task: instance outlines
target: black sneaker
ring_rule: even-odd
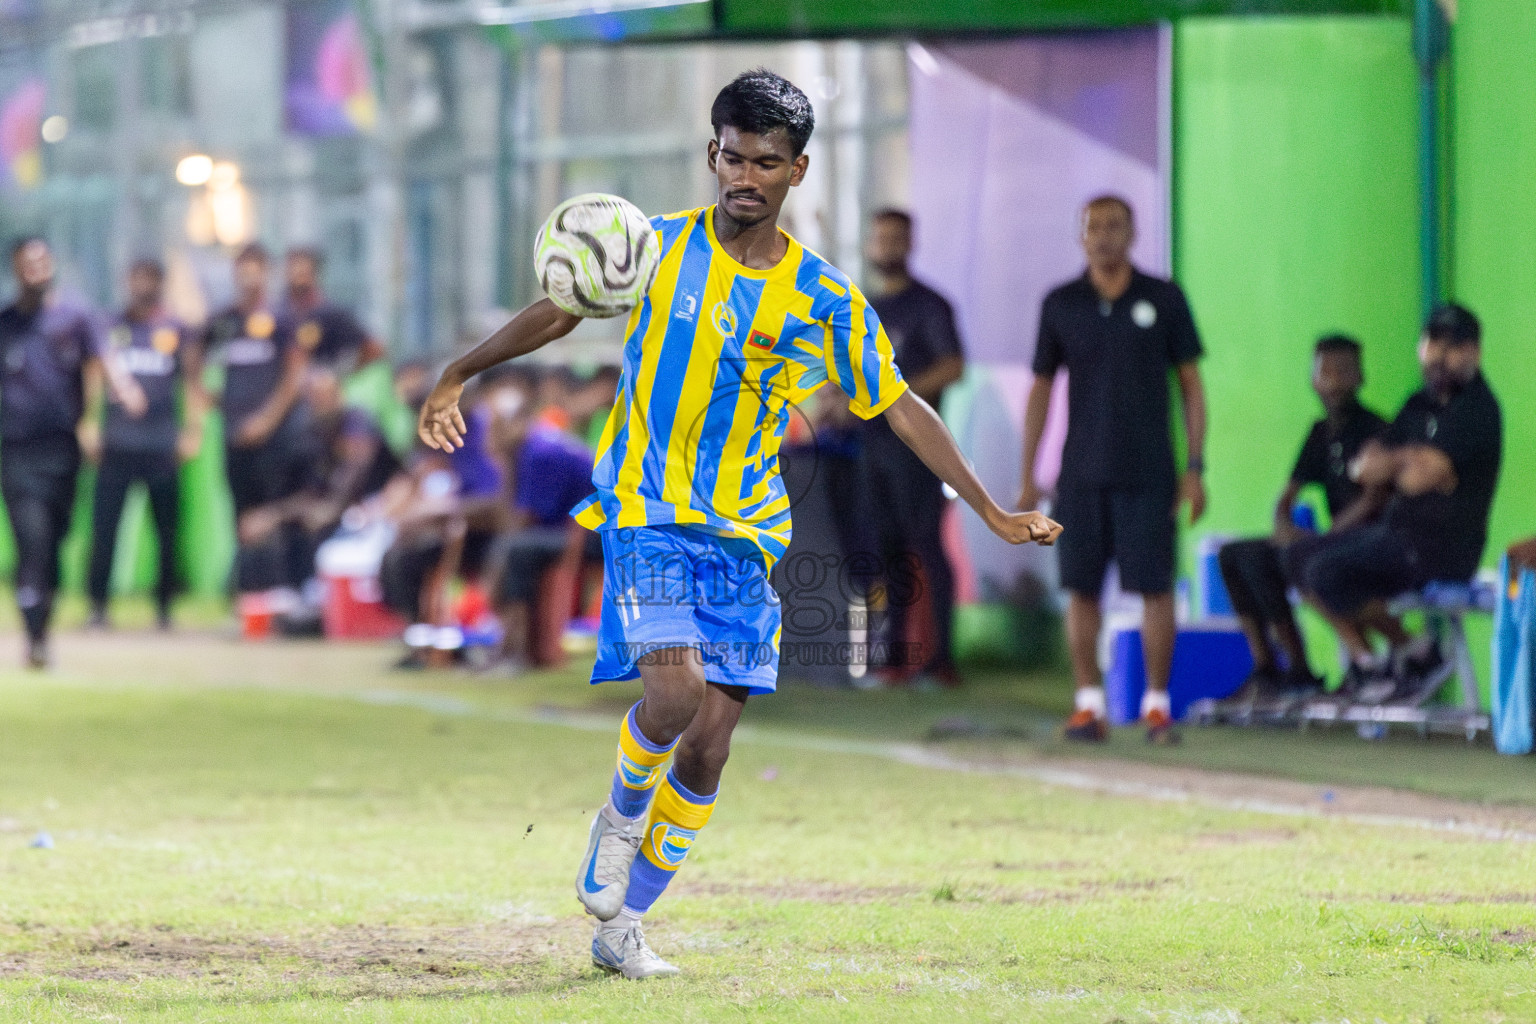
[[[1351,665],[1344,682],[1351,687],[1352,703],[1369,706],[1377,706],[1390,699],[1397,690],[1398,682],[1389,664],[1363,670],[1359,665]]]
[[[1211,712],[1213,720],[1240,723],[1248,720],[1259,702],[1269,700],[1279,692],[1282,677],[1273,665],[1254,669],[1240,687],[1230,695],[1212,704]]]
[[[1405,657],[1400,659],[1396,676],[1396,687],[1392,695],[1387,699],[1387,703],[1409,707],[1418,707],[1430,701],[1439,691],[1454,672],[1454,666],[1444,658],[1437,643],[1432,645],[1428,653],[1421,657]]]
[[[1252,713],[1255,718],[1271,721],[1287,718],[1307,703],[1324,695],[1324,679],[1313,674],[1305,664],[1292,665],[1281,677],[1275,692],[1267,698],[1255,702]]]

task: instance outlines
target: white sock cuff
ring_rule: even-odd
[[[1154,691],[1149,689],[1144,692],[1141,704],[1141,713],[1143,717],[1153,711],[1171,712],[1171,705],[1168,693],[1164,691]]]
[[[1079,687],[1075,692],[1075,709],[1079,711],[1086,710],[1093,712],[1096,716],[1102,718],[1106,716],[1106,701],[1105,692],[1102,686]]]

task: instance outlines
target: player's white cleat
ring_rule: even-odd
[[[599,924],[595,930],[592,946],[592,958],[594,965],[604,970],[621,975],[630,980],[640,980],[654,977],[677,975],[681,970],[659,957],[646,943],[639,920],[618,924]]]
[[[630,820],[619,815],[606,803],[596,816],[591,827],[588,847],[576,880],[576,895],[587,911],[601,921],[610,921],[618,915],[627,894],[630,869],[641,842],[644,818]]]

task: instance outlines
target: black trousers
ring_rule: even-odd
[[[306,482],[308,452],[292,436],[292,431],[285,427],[262,445],[251,447],[227,446],[225,454],[226,474],[237,518],[250,509],[286,498],[298,492]],[[313,549],[299,524],[285,524],[274,537],[259,545],[238,545],[234,570],[236,591],[244,593],[261,591],[279,587],[297,587],[313,573]]]
[[[890,595],[889,639],[892,644],[904,643],[907,615],[917,595],[892,586],[892,579],[901,577],[901,562],[915,557],[920,565],[928,588],[935,629],[934,649],[918,654],[927,670],[952,668],[951,634],[954,603],[953,571],[941,542],[941,522],[946,503],[941,482],[895,434],[881,424],[867,432],[861,458],[864,485],[875,523],[878,552]]]
[[[91,557],[88,581],[89,596],[96,607],[104,607],[108,600],[118,529],[125,500],[133,482],[143,482],[146,487],[159,550],[159,570],[155,593],[160,610],[166,610],[176,589],[176,564],[179,506],[179,467],[176,451],[129,451],[106,449],[97,476],[93,508]]]
[[[569,542],[568,528],[563,526],[551,527],[533,526],[505,538],[505,561],[496,599],[498,607],[514,603],[530,603],[536,600],[542,573],[562,557]],[[583,558],[587,563],[603,559],[601,536],[588,530],[584,539]]]
[[[1285,623],[1293,618],[1288,596],[1290,582],[1286,577],[1279,548],[1268,538],[1255,538],[1228,543],[1221,548],[1218,557],[1219,565],[1234,611],[1239,615],[1254,619],[1262,624]]]
[[[80,462],[79,448],[73,433],[0,443],[0,493],[6,504],[17,551],[16,598],[30,641],[45,640],[59,579],[59,550],[70,523]]]

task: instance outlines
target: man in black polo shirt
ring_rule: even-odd
[[[1203,351],[1188,304],[1177,284],[1138,272],[1128,260],[1135,229],[1130,205],[1119,197],[1103,195],[1084,207],[1082,240],[1089,267],[1083,276],[1050,292],[1042,304],[1032,386],[1026,408],[1021,506],[1035,507],[1040,497],[1034,465],[1047,418],[1054,377],[1060,368],[1069,371],[1068,431],[1053,515],[1063,526],[1059,560],[1061,583],[1070,593],[1067,628],[1076,692],[1076,711],[1065,727],[1068,738],[1095,741],[1106,739],[1105,700],[1097,662],[1098,636],[1103,625],[1099,601],[1109,560],[1118,563],[1121,587],[1144,597],[1143,637],[1147,683],[1141,711],[1149,742],[1175,741],[1167,692],[1176,629],[1172,594],[1177,506],[1188,501],[1192,523],[1204,513],[1205,495],[1202,481],[1206,402],[1197,362]],[[1183,477],[1176,472],[1171,438],[1168,374],[1175,369],[1182,396],[1189,456]]]
[[[129,305],[110,323],[102,356],[109,384],[93,510],[93,538],[88,584],[94,626],[107,625],[109,587],[119,522],[129,488],[138,480],[146,486],[158,542],[159,570],[156,595],[159,626],[170,626],[170,602],[175,590],[180,462],[195,455],[200,445],[203,414],[199,391],[190,388],[185,398],[185,430],[178,405],[189,338],[186,328],[162,309],[163,267],[156,259],[140,259],[129,270]]]
[[[1254,659],[1254,671],[1238,692],[1220,704],[1221,713],[1241,717],[1284,697],[1287,706],[1322,684],[1309,667],[1305,646],[1287,594],[1316,544],[1315,535],[1301,530],[1292,521],[1292,509],[1303,486],[1314,484],[1323,488],[1332,530],[1341,532],[1361,523],[1369,508],[1360,501],[1361,487],[1348,477],[1348,467],[1365,444],[1385,430],[1387,422],[1359,402],[1358,394],[1364,382],[1359,342],[1345,335],[1330,335],[1316,342],[1311,383],[1327,414],[1313,424],[1289,478],[1274,507],[1272,536],[1232,542],[1223,546],[1218,557],[1224,582]],[[1285,656],[1286,667],[1282,670],[1271,639]]]
[[[47,639],[59,571],[59,548],[70,523],[81,453],[80,440],[91,432],[85,417],[87,390],[97,391],[101,381],[96,352],[95,324],[89,311],[58,296],[54,289],[54,260],[46,241],[30,237],[15,244],[10,257],[19,292],[13,304],[0,311],[0,486],[9,516],[17,549],[16,596],[28,640],[27,666],[40,669],[48,666]]]
[[[941,542],[941,522],[946,503],[942,483],[881,418],[860,424],[862,499],[873,514],[881,564],[889,570],[898,560],[915,557],[922,568],[934,621],[933,650],[917,653],[916,664],[907,666],[903,647],[890,667],[915,667],[948,686],[958,682],[952,658],[951,635],[954,598],[953,571]],[[965,365],[951,305],[933,289],[912,277],[907,266],[912,246],[912,220],[905,211],[887,208],[874,213],[865,255],[878,280],[868,299],[890,338],[898,367],[909,388],[937,410],[945,389],[961,377]],[[904,588],[892,585],[901,574],[887,571],[887,636],[890,644],[900,645],[905,638],[906,615],[915,595],[899,593]]]
[[[330,366],[345,374],[383,357],[384,348],[358,321],[351,311],[326,299],[320,285],[323,256],[320,250],[312,247],[296,247],[289,250],[286,257],[287,290],[281,312],[292,324],[297,344],[308,351],[313,362]]]
[[[292,495],[307,482],[307,454],[303,445],[303,418],[297,406],[308,361],[308,350],[295,343],[293,325],[274,311],[267,301],[268,253],[255,242],[238,253],[235,264],[236,303],[209,318],[199,356],[222,362],[226,371],[220,404],[224,417],[226,472],[237,519],[250,509]],[[253,559],[243,544],[237,552],[236,585],[240,593],[263,591],[295,582],[276,577],[262,568],[266,559]],[[194,370],[188,379],[200,378]]]
[[[1441,657],[1428,636],[1386,658],[1374,653],[1362,633],[1362,623],[1382,614],[1385,601],[1434,581],[1466,582],[1476,574],[1487,539],[1488,520],[1502,456],[1502,412],[1480,369],[1482,327],[1466,308],[1449,303],[1436,309],[1427,319],[1418,348],[1426,386],[1410,397],[1382,439],[1365,446],[1349,470],[1381,518],[1362,527],[1334,535],[1311,555],[1303,574],[1307,590],[1323,610],[1350,652],[1352,664],[1345,681],[1344,694],[1367,703],[1422,696],[1414,692]]]

